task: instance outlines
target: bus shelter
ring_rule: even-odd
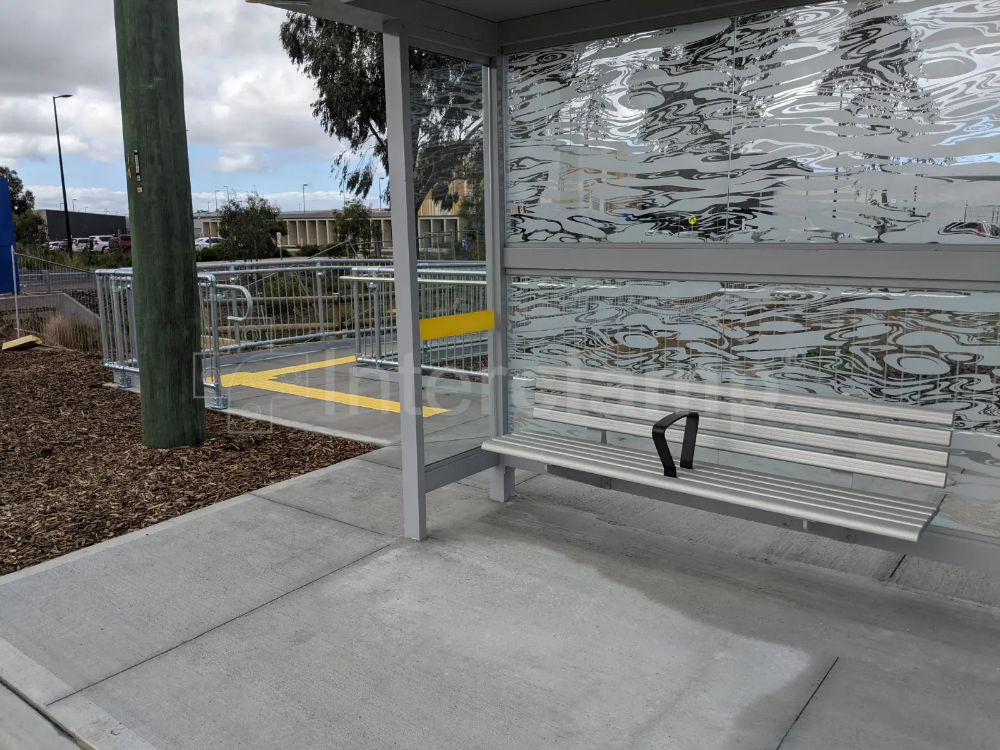
[[[1000,448],[997,379],[1000,374],[1000,74],[1000,8],[986,0],[838,0],[806,5],[783,2],[678,3],[653,0],[290,0],[269,5],[355,25],[383,34],[401,407],[404,531],[414,540],[426,537],[426,493],[474,473],[490,470],[490,496],[501,502],[513,494],[515,468],[532,464],[480,450],[477,443],[531,423],[529,387],[541,365],[676,377],[896,404],[946,407],[956,414],[941,512],[916,543],[873,537],[866,544],[1000,573]],[[419,365],[421,330],[415,211],[429,165],[417,153],[428,134],[420,122],[443,122],[455,118],[446,131],[465,149],[447,174],[481,184],[490,312],[488,401],[482,420],[464,423],[465,450],[431,457],[422,408],[427,377]],[[449,64],[411,72],[411,47],[447,56]]]

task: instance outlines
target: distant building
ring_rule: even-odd
[[[465,222],[459,215],[460,200],[446,210],[428,194],[417,213],[417,229],[420,247],[424,249],[451,248],[461,241],[465,232]],[[298,247],[308,245],[326,246],[335,243],[335,223],[341,209],[316,211],[281,212],[278,219],[285,224],[283,243],[287,246]],[[391,212],[387,209],[370,209],[371,220],[377,235],[381,237],[383,250],[392,250]],[[219,213],[198,211],[195,215],[195,236],[220,236]],[[467,187],[465,180],[456,180],[450,187],[451,192],[462,198],[466,193]]]
[[[210,211],[202,210],[194,211],[194,234],[195,240],[204,236],[211,236],[204,233],[203,219],[210,217],[217,217],[217,214]]]
[[[74,238],[87,237],[98,235],[106,235],[123,234],[128,232],[128,221],[126,216],[98,213],[69,211],[70,229]],[[39,209],[35,212],[42,216],[47,228],[48,241],[66,240],[66,225],[65,214],[64,210]]]

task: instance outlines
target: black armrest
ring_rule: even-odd
[[[686,418],[681,458],[681,468],[693,469],[693,461],[698,428],[699,416],[697,412],[677,412],[666,416],[655,424],[652,429],[652,438],[664,468],[664,475],[676,478],[677,471],[666,440],[665,433],[668,427],[682,418]]]

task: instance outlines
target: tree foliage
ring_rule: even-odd
[[[281,43],[292,61],[315,83],[318,97],[313,104],[313,113],[328,134],[346,143],[346,148],[334,158],[333,169],[344,189],[360,197],[369,196],[380,168],[388,174],[388,158],[382,41],[380,34],[324,19],[289,12],[280,32]],[[482,180],[482,158],[472,165],[475,173],[467,174],[469,151],[482,143],[482,81],[480,65],[413,48],[410,52],[412,118],[414,151],[414,195],[418,207],[429,193],[447,210],[458,200],[450,187],[455,179]]]
[[[373,234],[370,210],[359,198],[346,202],[341,212],[337,214],[335,221],[335,229],[338,243],[349,243],[351,250],[361,252],[367,257],[371,249]],[[349,249],[345,247],[345,251]]]
[[[34,211],[34,195],[30,190],[26,190],[22,181],[16,171],[5,166],[0,166],[0,178],[8,180],[11,205],[13,210],[15,240],[19,246],[26,247],[44,244],[47,240],[47,230],[42,216]]]
[[[276,233],[285,231],[284,226],[279,220],[280,209],[255,191],[248,193],[243,201],[233,194],[220,209],[220,236],[225,240],[220,249],[227,260],[247,260],[273,257],[277,254]]]

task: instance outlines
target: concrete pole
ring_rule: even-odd
[[[114,0],[132,248],[134,304],[140,369],[143,441],[149,447],[164,448],[199,444],[205,440],[206,428],[201,359],[201,315],[195,263],[193,221],[185,118],[177,0]]]

